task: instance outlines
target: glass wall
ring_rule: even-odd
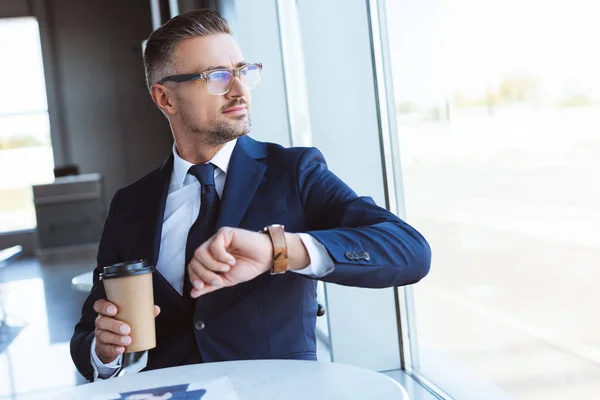
[[[31,184],[52,182],[54,164],[50,139],[50,130],[38,24],[35,18],[18,18],[0,19],[0,53],[2,57],[0,64],[0,74],[2,78],[0,104],[0,232],[30,229],[36,226],[35,211],[32,199]]]
[[[596,289],[600,263],[600,58],[600,3],[589,0],[554,1],[528,0],[385,0],[388,34],[406,216],[429,240],[434,253],[430,275],[412,289],[410,367],[457,398],[470,390],[464,379],[469,376],[471,382],[487,381],[521,400],[595,398],[600,392],[600,318],[595,317],[594,306],[600,303],[600,291]]]

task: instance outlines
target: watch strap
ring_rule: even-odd
[[[289,268],[289,264],[287,244],[285,234],[285,230],[283,225],[273,224],[275,225],[270,225],[264,228],[261,232],[268,233],[270,237],[273,247],[273,265],[271,270],[271,274],[280,274],[286,272]]]

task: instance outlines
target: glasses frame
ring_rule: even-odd
[[[207,89],[210,94],[217,95],[223,95],[227,93],[231,90],[235,78],[238,77],[242,83],[241,76],[241,70],[250,66],[257,66],[261,72],[261,80],[262,78],[262,73],[263,63],[249,63],[232,69],[220,68],[208,70],[201,73],[184,74],[168,76],[158,81],[157,83],[162,85],[164,83],[169,81],[177,83],[182,83],[192,81],[203,80],[206,84]],[[221,93],[214,93],[209,89],[208,80],[210,74],[216,72],[230,72],[233,76],[227,89],[227,90]]]

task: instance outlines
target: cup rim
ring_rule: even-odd
[[[127,261],[103,267],[104,272],[100,273],[99,278],[101,280],[107,280],[125,277],[135,276],[153,272],[154,268],[148,265],[147,261],[144,259],[133,261]]]

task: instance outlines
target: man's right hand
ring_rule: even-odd
[[[117,307],[103,298],[94,303],[94,310],[99,313],[95,321],[95,330],[96,346],[95,351],[101,361],[105,364],[112,362],[121,354],[125,351],[125,346],[131,345],[130,327],[125,323],[113,317],[117,314]],[[160,312],[160,308],[155,305],[154,310],[155,318]]]

